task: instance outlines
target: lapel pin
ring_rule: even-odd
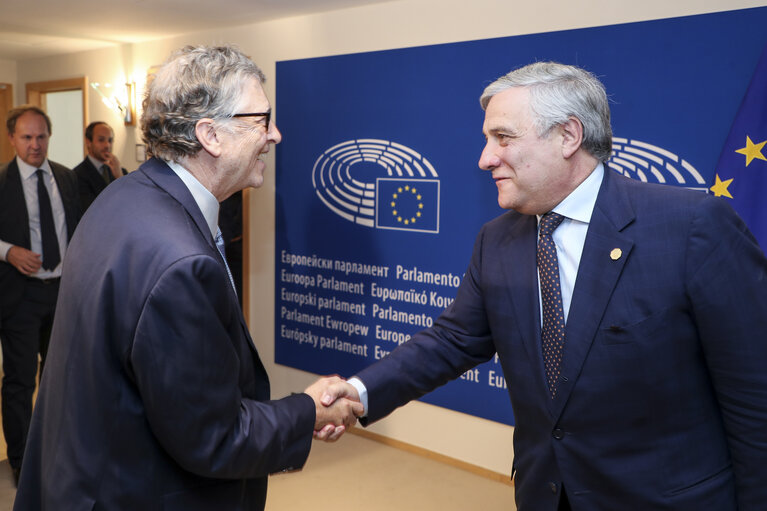
[[[616,261],[621,258],[622,254],[622,250],[619,248],[614,248],[610,253],[610,258],[614,261]]]

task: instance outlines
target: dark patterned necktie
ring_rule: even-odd
[[[47,270],[53,270],[60,262],[60,254],[58,242],[50,199],[44,181],[44,172],[41,168],[36,171],[38,180],[37,186],[42,248],[42,267]]]
[[[559,376],[565,337],[565,324],[560,283],[560,279],[556,247],[552,238],[552,233],[566,217],[549,211],[540,220],[537,254],[537,263],[540,279],[542,306],[542,353],[549,389],[552,399],[556,396],[556,384]]]

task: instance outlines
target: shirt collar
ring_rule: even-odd
[[[551,211],[553,211],[570,219],[589,224],[604,175],[604,165],[600,162],[588,177],[574,190]]]
[[[105,163],[93,157],[90,154],[86,156],[97,170],[101,171],[101,166],[106,164]]]
[[[218,225],[219,203],[210,191],[205,188],[197,179],[182,166],[178,163],[174,161],[166,161],[166,163],[178,176],[184,183],[189,190],[202,213],[214,239],[215,239],[218,229]]]
[[[20,175],[23,180],[28,179],[34,175],[38,169],[41,169],[48,173],[52,173],[47,157],[43,162],[43,164],[39,167],[35,167],[30,165],[23,161],[20,157],[16,156],[16,160]]]

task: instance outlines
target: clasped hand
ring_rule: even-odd
[[[343,379],[337,376],[323,377],[311,385],[304,392],[314,399],[316,410],[314,438],[330,442],[338,440],[344,432],[355,425],[358,417],[364,413],[363,406],[359,401],[359,396],[356,389]]]

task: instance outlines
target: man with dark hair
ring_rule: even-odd
[[[373,421],[498,354],[516,419],[512,472],[518,509],[528,511],[610,510],[753,511],[765,509],[767,494],[767,260],[743,222],[723,200],[699,192],[629,180],[606,166],[611,153],[610,113],[605,89],[594,75],[577,67],[540,61],[513,71],[490,84],[481,96],[486,144],[478,162],[497,185],[499,205],[509,211],[483,226],[455,300],[429,328],[421,332],[347,382],[337,382],[326,397],[346,396],[366,401],[366,421]]]
[[[83,161],[73,169],[78,178],[80,199],[83,213],[87,210],[93,201],[109,183],[127,174],[126,169],[122,168],[118,158],[113,152],[114,132],[110,125],[102,121],[94,121],[87,126],[85,132],[85,141],[88,154]]]
[[[268,474],[301,468],[307,459],[314,433],[334,439],[355,422],[362,404],[342,399],[329,408],[318,402],[325,388],[340,378],[323,378],[299,393],[271,401],[268,378],[244,319],[224,257],[219,227],[219,203],[240,189],[261,186],[266,165],[261,157],[281,139],[262,85],[264,74],[248,57],[233,47],[188,47],[172,55],[155,76],[147,91],[141,122],[144,139],[154,157],[107,188],[85,216],[71,244],[66,264],[49,360],[36,405],[15,510],[74,509],[140,510],[153,509],[252,511],[264,508]]]
[[[36,383],[39,353],[44,364],[58,294],[63,258],[80,215],[76,177],[70,169],[47,159],[48,144],[51,133],[51,122],[45,112],[33,105],[24,105],[10,110],[6,123],[10,142],[17,157],[0,167],[0,334],[3,358],[2,417],[9,462],[16,480],[21,466],[32,410],[32,398]]]

